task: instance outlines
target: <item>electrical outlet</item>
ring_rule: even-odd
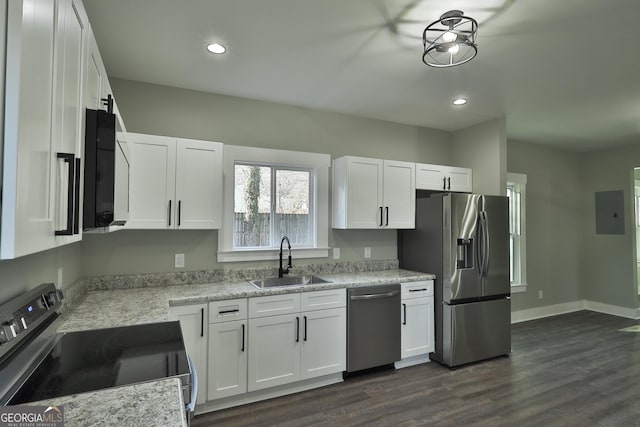
[[[175,267],[178,268],[184,268],[185,264],[185,254],[175,254]]]
[[[364,258],[371,258],[371,247],[365,247],[364,250]]]
[[[61,289],[63,285],[63,267],[59,267],[57,271],[57,282],[56,287],[59,289]]]
[[[543,298],[543,291],[541,290],[539,290],[538,297],[541,301]]]
[[[333,248],[333,259],[340,259],[340,248]]]

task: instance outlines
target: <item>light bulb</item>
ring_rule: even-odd
[[[448,52],[453,55],[457,54],[458,53],[460,48],[458,44],[453,44],[450,48],[449,46]]]
[[[467,104],[468,100],[464,98],[457,98],[452,101],[453,105],[454,105],[458,106]]]
[[[226,52],[226,48],[222,45],[218,43],[212,43],[207,45],[207,50],[212,53],[217,54],[222,54]]]
[[[443,41],[448,43],[453,42],[457,39],[457,34],[453,32],[450,31],[446,31],[442,36]]]

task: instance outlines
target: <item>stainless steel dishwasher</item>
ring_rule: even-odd
[[[348,289],[347,367],[347,373],[389,364],[401,359],[400,289],[400,284],[392,284]]]

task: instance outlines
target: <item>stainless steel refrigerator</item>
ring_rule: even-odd
[[[501,196],[489,196],[474,194],[440,193],[418,198],[416,202],[416,229],[398,231],[398,252],[401,268],[435,274],[435,352],[430,354],[431,359],[450,367],[457,366],[510,353],[511,347],[510,322],[510,292],[508,206],[508,198]]]

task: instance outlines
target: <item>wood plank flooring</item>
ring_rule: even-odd
[[[640,426],[640,333],[618,331],[623,328],[638,324],[637,321],[585,311],[512,325],[512,353],[510,358],[499,358],[453,370],[448,369],[433,362],[409,368],[371,373],[346,380],[342,383],[292,395],[197,416],[192,421],[191,427],[218,426],[419,426]]]

